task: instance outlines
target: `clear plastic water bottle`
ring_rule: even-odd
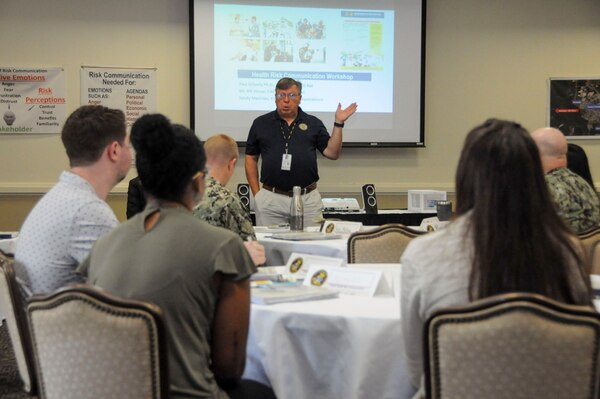
[[[301,186],[293,186],[293,194],[290,211],[290,231],[303,231],[303,219],[304,215],[303,208],[303,201],[301,195]]]

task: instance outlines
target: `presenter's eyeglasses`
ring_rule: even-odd
[[[282,100],[286,98],[286,97],[291,101],[293,101],[300,97],[299,96],[298,94],[292,93],[287,94],[285,93],[277,93],[275,96],[277,100]]]

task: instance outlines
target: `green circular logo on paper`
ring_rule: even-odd
[[[328,275],[326,271],[324,270],[320,270],[315,273],[314,274],[311,279],[311,284],[315,286],[321,286],[326,282]]]
[[[301,268],[303,264],[303,260],[300,256],[299,258],[297,258],[291,263],[290,268],[290,272],[293,273],[297,273]]]

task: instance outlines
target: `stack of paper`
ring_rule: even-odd
[[[326,240],[339,239],[343,237],[339,234],[328,234],[320,232],[288,232],[286,233],[276,233],[271,236],[271,238],[276,239],[299,241],[322,240]]]
[[[289,302],[315,300],[338,297],[338,292],[330,289],[310,286],[304,286],[299,283],[273,283],[252,288],[251,295],[251,302],[257,304],[275,304],[285,302]]]
[[[251,275],[251,281],[267,281],[280,282],[289,280],[284,276],[285,267],[281,266],[272,266],[270,267],[259,267],[257,272]]]

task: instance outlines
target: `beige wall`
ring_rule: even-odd
[[[531,130],[546,123],[547,77],[600,76],[600,2],[596,0],[572,0],[568,2],[556,0],[429,0],[427,20],[425,148],[344,149],[342,158],[336,162],[320,159],[321,191],[332,196],[357,195],[363,183],[375,183],[382,207],[406,206],[405,191],[412,188],[431,188],[453,191],[453,177],[463,139],[469,128],[491,116],[516,120]],[[140,67],[156,67],[158,71],[158,108],[175,122],[189,124],[188,0],[75,1],[61,0],[1,0],[0,5],[2,66],[61,66],[65,68],[69,111],[79,106],[79,70],[82,65]],[[31,206],[56,180],[61,170],[68,166],[58,135],[26,136],[0,135],[0,230],[17,230]],[[590,159],[593,176],[600,176],[600,141],[580,140]],[[122,218],[127,183],[120,183],[109,200],[118,216]],[[242,166],[238,165],[232,185],[245,181]],[[198,132],[204,137],[214,132]]]

